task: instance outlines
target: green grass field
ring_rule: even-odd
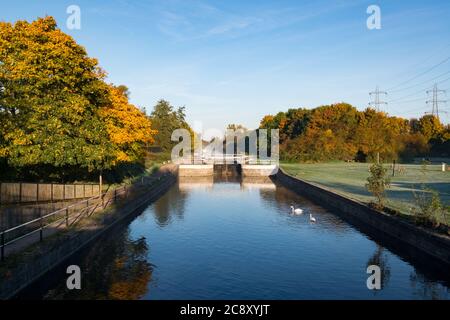
[[[352,163],[337,162],[333,163],[302,164],[282,163],[281,166],[287,173],[307,181],[319,184],[353,199],[368,203],[374,199],[365,187],[369,173],[368,169],[371,164],[365,163]],[[387,201],[386,205],[403,213],[408,214],[411,208],[415,206],[415,202],[413,190],[420,191],[422,181],[427,187],[439,192],[442,203],[448,207],[450,204],[450,171],[442,172],[440,165],[428,165],[425,176],[422,174],[421,165],[406,164],[399,165],[405,169],[403,173],[395,172],[395,176],[391,177],[391,185],[387,192]],[[384,166],[390,169],[390,164]],[[391,175],[393,170],[387,172]]]

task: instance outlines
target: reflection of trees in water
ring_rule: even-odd
[[[313,214],[326,211],[324,208],[297,194],[283,186],[276,185],[276,189],[265,189],[261,188],[259,191],[261,199],[269,205],[269,206],[276,207],[277,211],[282,212],[286,212],[287,215],[290,211],[290,206],[300,207],[304,208],[305,207],[309,208]],[[327,217],[327,223],[332,226],[332,230],[335,232],[344,232],[348,231],[348,224],[346,223],[338,217],[333,214]]]
[[[5,230],[24,223],[60,209],[77,201],[62,201],[60,202],[47,203],[31,204],[22,204],[6,205],[0,206],[0,231]]]
[[[385,287],[388,283],[390,279],[390,267],[388,261],[388,257],[386,253],[384,252],[384,248],[381,246],[377,244],[377,248],[374,254],[369,259],[367,263],[367,267],[371,265],[375,265],[379,267],[380,269],[381,274],[380,283],[381,289],[384,289]],[[373,289],[374,293],[378,291]]]
[[[130,241],[128,231],[125,231],[107,238],[103,241],[98,241],[91,249],[83,259],[80,266],[82,274],[81,278],[82,290],[67,290],[64,279],[59,287],[51,291],[46,295],[45,299],[96,299],[133,300],[138,299],[145,295],[147,291],[147,286],[151,279],[153,267],[147,260],[148,248],[145,237]]]
[[[185,203],[188,196],[188,192],[184,192],[179,189],[178,185],[176,185],[167,192],[153,204],[153,207],[156,221],[160,227],[164,227],[170,223],[171,213],[173,213],[178,219],[183,219],[185,207]]]
[[[265,202],[270,206],[275,206],[279,212],[286,211],[292,205],[294,205],[300,202],[300,197],[294,193],[290,191],[284,187],[277,185],[275,189],[267,189],[261,188],[259,191],[261,199]]]
[[[437,282],[431,281],[426,278],[423,274],[418,272],[415,269],[410,276],[410,281],[413,292],[416,295],[421,299],[434,299],[432,300],[448,299],[450,293],[449,289]]]

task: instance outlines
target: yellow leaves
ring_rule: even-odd
[[[267,115],[265,116],[264,116],[260,123],[260,128],[266,128],[269,124],[273,122],[274,118],[272,115]]]
[[[124,144],[136,142],[151,143],[153,140],[153,136],[156,132],[151,129],[151,121],[140,110],[133,105],[129,103],[127,98],[117,88],[110,86],[111,105],[100,110],[99,113],[101,117],[106,123],[108,132],[112,141],[117,144]]]
[[[31,140],[32,137],[21,130],[18,129],[11,132],[6,133],[4,136],[6,140],[10,140],[12,145],[15,146],[20,146],[29,145],[32,143]]]
[[[5,94],[0,97],[1,103],[7,110],[5,114],[1,114],[0,157],[7,155],[9,162],[19,166],[42,163],[58,166],[77,165],[90,168],[110,168],[112,164],[137,160],[146,144],[152,143],[156,131],[152,129],[150,119],[137,108],[128,102],[127,96],[113,86],[105,83],[106,72],[98,66],[98,61],[88,56],[84,47],[78,45],[74,39],[57,28],[55,18],[45,17],[32,22],[18,21],[13,24],[0,21],[0,79],[7,84]]]
[[[109,87],[110,101],[110,105],[100,109],[98,113],[101,119],[105,122],[108,134],[111,141],[118,146],[118,150],[115,156],[118,162],[128,162],[134,160],[129,151],[130,146],[137,143],[140,144],[153,143],[153,137],[157,132],[151,128],[151,121],[147,116],[136,107],[128,102],[128,99],[121,90],[111,85]]]
[[[5,147],[0,147],[0,158],[2,158],[7,157],[8,153],[8,149]]]

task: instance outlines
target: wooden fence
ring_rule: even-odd
[[[2,183],[0,185],[0,204],[23,203],[35,202],[58,201],[91,198],[100,194],[100,188],[99,184],[75,184],[31,183]]]

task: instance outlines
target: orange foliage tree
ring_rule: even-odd
[[[415,156],[426,154],[431,149],[431,145],[435,146],[435,151],[444,154],[449,142],[450,135],[436,117],[427,115],[418,120],[414,119],[409,120],[397,117],[390,117],[385,113],[369,108],[363,111],[359,111],[354,107],[346,103],[338,103],[336,104],[323,106],[309,110],[303,108],[295,109],[290,109],[286,112],[279,112],[275,116],[269,115],[264,116],[260,123],[260,128],[269,129],[280,129],[280,154],[282,159],[287,160],[315,161],[344,160],[354,159],[359,161],[374,160],[378,153],[385,161],[404,159],[410,159]]]
[[[109,138],[115,147],[115,156],[116,162],[130,162],[138,160],[142,155],[143,150],[142,146],[150,144],[154,142],[153,136],[158,132],[152,129],[150,119],[140,110],[128,101],[128,98],[122,87],[117,87],[109,85],[110,103],[106,106],[99,109],[98,113],[100,117],[105,123]]]
[[[83,174],[97,170],[112,169],[120,163],[137,161],[145,145],[152,142],[155,132],[151,127],[151,122],[139,109],[129,103],[124,88],[109,85],[105,82],[106,72],[99,67],[97,60],[88,56],[86,50],[71,37],[60,30],[53,17],[44,17],[32,22],[20,21],[14,23],[0,22],[0,164],[0,171],[7,166],[23,172],[36,172],[37,177],[41,178],[46,174],[53,175],[57,170],[62,178],[68,171]]]

